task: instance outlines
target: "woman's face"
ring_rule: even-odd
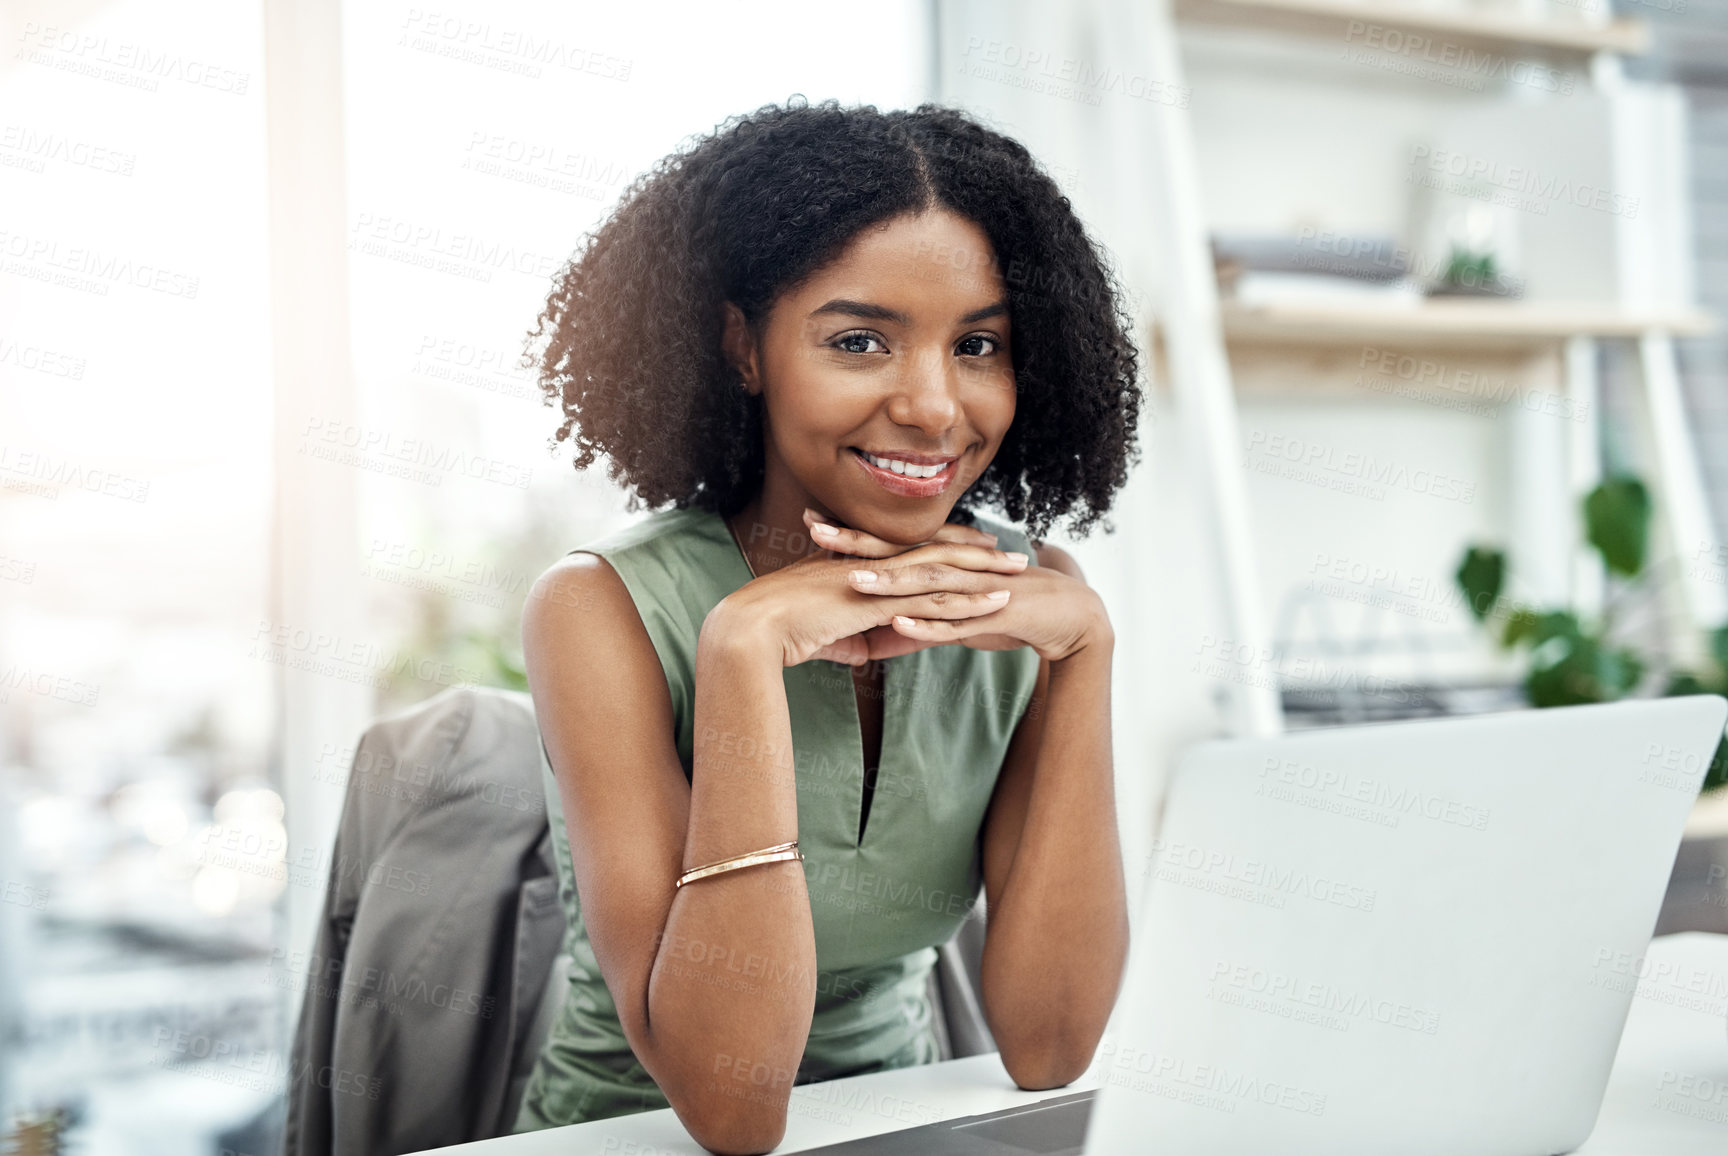
[[[735,319],[727,341],[750,389],[764,396],[765,498],[789,498],[823,509],[843,523],[900,544],[927,540],[947,521],[952,506],[992,461],[1014,417],[1016,402],[1006,290],[987,236],[977,224],[946,209],[898,217],[863,231],[830,263],[776,300],[765,319],[759,344],[748,340]]]

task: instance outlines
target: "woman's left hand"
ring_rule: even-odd
[[[896,618],[891,626],[866,631],[870,660],[884,659],[933,646],[957,644],[980,650],[1000,650],[1031,646],[1042,658],[1057,662],[1112,632],[1102,600],[1084,581],[1048,566],[1028,565],[1021,573],[981,575],[940,564],[895,565],[895,556],[909,549],[855,529],[839,528],[834,535],[812,534],[812,540],[825,550],[866,560],[849,578],[850,588],[861,593],[899,596],[940,592],[975,593],[986,588],[1010,590],[1010,596],[1002,609],[967,619],[951,620]],[[807,509],[803,518],[808,527],[820,520]],[[874,581],[863,579],[862,573],[874,573]]]

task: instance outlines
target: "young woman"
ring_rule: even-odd
[[[796,103],[733,119],[641,178],[560,275],[534,335],[541,380],[584,469],[601,456],[642,507],[670,507],[569,554],[540,577],[524,613],[524,639],[574,967],[568,996],[525,1092],[518,1132],[671,1105],[696,1141],[716,1153],[764,1153],[782,1139],[792,1084],[936,1060],[939,1050],[925,985],[935,952],[987,898],[981,1004],[1008,1073],[1024,1089],[1059,1088],[1088,1066],[1118,991],[1128,937],[1112,785],[1109,616],[1067,553],[1034,540],[1064,516],[1082,534],[1104,515],[1136,455],[1137,361],[1112,277],[1057,187],[1019,144],[937,105],[900,112]],[[977,511],[995,506],[1034,537]]]

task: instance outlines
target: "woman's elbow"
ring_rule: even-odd
[[[1092,1061],[1096,1043],[1094,1039],[1092,1048],[1082,1049],[1076,1046],[1003,1049],[1000,1054],[1003,1065],[1016,1086],[1024,1090],[1046,1090],[1066,1086],[1084,1075]]]
[[[759,1156],[770,1151],[780,1144],[786,1131],[787,1114],[784,1108],[776,1112],[764,1106],[747,1111],[714,1111],[701,1120],[686,1120],[685,1125],[692,1138],[706,1150],[718,1156]]]
[[[759,1156],[770,1151],[782,1142],[787,1127],[788,1105],[784,1096],[746,1084],[732,1090],[717,1080],[672,1104],[677,1115],[692,1138],[705,1149],[719,1156]]]

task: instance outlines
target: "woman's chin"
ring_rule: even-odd
[[[936,513],[925,513],[914,516],[884,517],[879,514],[867,514],[854,521],[847,521],[848,527],[871,535],[891,544],[908,548],[931,540],[947,521],[951,507]]]

